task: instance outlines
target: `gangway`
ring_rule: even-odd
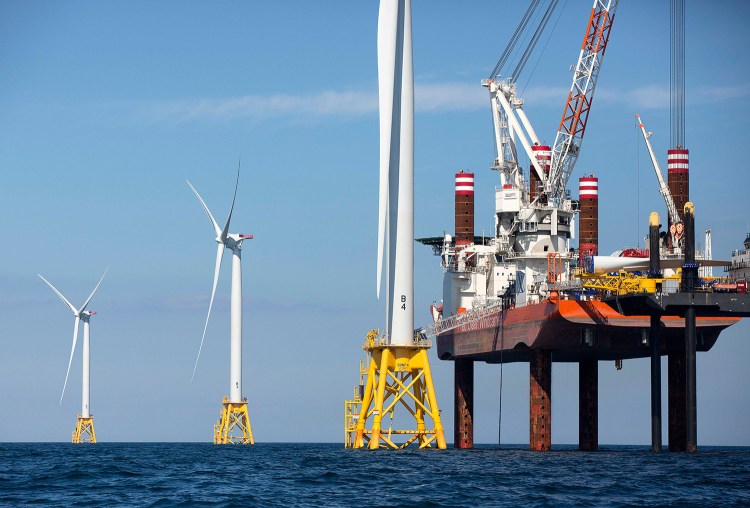
[[[458,314],[447,317],[436,321],[417,330],[417,334],[421,334],[425,337],[432,337],[459,327],[476,321],[491,314],[503,306],[503,300],[495,300],[483,306]]]

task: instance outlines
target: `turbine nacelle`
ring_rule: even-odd
[[[214,240],[220,245],[222,245],[228,249],[231,250],[241,249],[243,241],[253,239],[253,235],[243,234],[227,234],[225,238],[219,236]]]

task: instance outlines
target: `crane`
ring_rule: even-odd
[[[489,89],[492,109],[495,140],[497,155],[491,169],[499,170],[502,184],[510,184],[518,188],[522,187],[522,175],[518,163],[518,157],[515,140],[517,138],[542,182],[546,179],[546,174],[534,155],[531,147],[541,145],[540,141],[523,109],[523,99],[517,96],[516,83],[554,12],[559,0],[550,0],[540,17],[540,20],[532,35],[530,22],[537,17],[536,11],[540,6],[539,0],[532,0],[521,22],[516,29],[501,57],[488,79],[482,81],[482,85]],[[528,45],[517,60],[510,58],[518,53],[517,43],[528,38]]]
[[[559,201],[564,197],[566,187],[579,153],[588,118],[599,73],[613,23],[618,0],[594,0],[570,90],[552,150],[550,167],[547,172],[537,160],[532,147],[542,145],[523,109],[524,100],[517,96],[516,83],[523,68],[552,15],[558,0],[551,0],[518,63],[512,70],[506,65],[527,28],[539,3],[535,0],[531,4],[503,54],[488,79],[482,81],[482,85],[489,89],[493,116],[495,142],[497,149],[497,157],[492,167],[500,171],[502,183],[521,187],[522,177],[518,162],[515,139],[519,141],[548,196]]]
[[[664,179],[649,139],[653,133],[647,132],[640,115],[636,115],[637,120],[647,146],[651,159],[659,184],[660,188],[659,190],[663,197],[666,204],[671,225],[682,221],[679,214],[668,186]]]
[[[594,2],[577,64],[574,73],[574,77],[552,150],[551,167],[549,175],[545,183],[545,191],[551,198],[561,200],[564,196],[567,183],[571,175],[579,154],[604,54],[606,50],[617,6],[619,0],[594,0]]]

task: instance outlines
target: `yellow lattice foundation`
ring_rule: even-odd
[[[72,433],[72,443],[96,443],[96,437],[93,420],[93,416],[85,418],[79,414],[77,418],[77,424]]]
[[[415,341],[413,347],[398,347],[382,344],[383,341],[371,332],[366,340],[363,348],[370,353],[371,357],[360,412],[358,416],[353,448],[376,448],[399,449],[405,448],[416,442],[420,448],[430,448],[434,446],[440,449],[446,449],[446,444],[437,401],[433,384],[427,351],[432,346],[428,340]],[[406,430],[382,429],[383,415],[392,415],[397,407],[402,407],[414,418],[416,429]],[[432,419],[433,429],[426,428],[426,418]],[[369,420],[373,422],[370,429],[366,428]]]
[[[231,402],[224,396],[221,415],[218,423],[214,425],[214,444],[254,444],[247,406],[246,400],[239,402]]]

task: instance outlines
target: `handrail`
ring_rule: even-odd
[[[414,335],[411,344],[403,346],[391,342],[386,333],[381,333],[379,329],[373,329],[368,332],[362,347],[364,351],[369,351],[375,348],[388,347],[411,347],[428,349],[432,347],[432,342],[423,334],[421,329],[414,330]]]
[[[485,306],[447,317],[439,320],[422,328],[420,332],[426,337],[436,336],[442,333],[458,327],[478,320],[492,313],[502,307],[502,300],[494,300]]]

